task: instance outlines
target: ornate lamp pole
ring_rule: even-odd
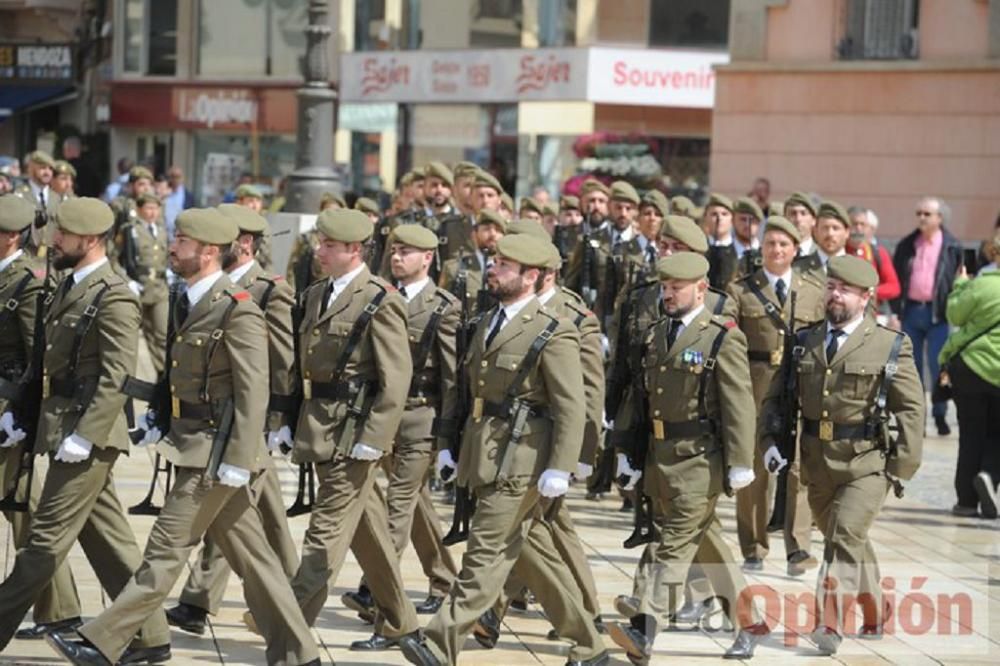
[[[304,86],[297,90],[298,110],[296,169],[289,175],[286,191],[285,212],[314,213],[318,211],[322,193],[328,191],[342,193],[342,184],[330,165],[333,153],[334,114],[336,109],[336,94],[329,85],[329,62],[327,45],[331,32],[328,20],[328,0],[309,0],[308,23],[306,29],[307,47],[303,65]]]

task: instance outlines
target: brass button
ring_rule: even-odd
[[[481,367],[486,368],[489,366],[488,361],[484,360],[481,363]]]
[[[46,346],[46,350],[51,350],[53,346],[51,345],[53,344],[47,344]]]
[[[829,412],[827,410],[823,410],[822,412],[822,416],[823,418],[827,418],[829,416]]]
[[[318,328],[314,328],[312,333],[314,337],[315,336],[317,336],[321,333],[320,332]]]
[[[53,322],[53,325],[58,326],[60,322],[60,320],[59,319],[55,319]]]
[[[665,365],[661,365],[659,369],[661,373],[662,372],[665,372],[667,368],[667,366]]]
[[[829,390],[824,390],[823,393],[824,396],[829,396],[830,394]]]
[[[416,341],[416,336],[412,335],[410,335],[409,338],[410,341]]]
[[[196,339],[195,342],[195,346],[201,346],[203,341],[200,339]]]
[[[178,367],[178,361],[176,360],[172,360],[172,367]]]
[[[172,394],[173,393],[176,391],[176,387],[173,385],[171,385],[170,389]]]
[[[662,387],[658,387],[656,391],[657,394],[662,394],[663,392],[663,391]]]
[[[831,369],[827,369],[826,371],[826,375],[830,375],[832,374],[832,370]]]
[[[175,339],[176,342],[179,343],[183,341],[183,336],[181,335],[177,335]]]
[[[310,371],[305,371],[304,374],[304,378],[308,379],[312,376],[311,375]]]
[[[485,381],[483,380],[479,380],[478,383],[479,386],[485,386]]]
[[[661,414],[661,410],[657,409],[653,411],[653,415],[656,416],[660,416]]]

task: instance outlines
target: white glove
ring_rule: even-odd
[[[15,425],[14,417],[11,411],[6,411],[0,418],[0,426],[7,435],[7,439],[0,445],[0,447],[5,448],[12,447],[26,437],[26,433]]]
[[[224,463],[220,463],[218,470],[219,483],[231,487],[241,487],[249,483],[251,475],[248,470]]]
[[[541,475],[538,482],[538,488],[541,495],[547,498],[554,498],[563,495],[568,491],[569,485],[570,473],[560,470],[550,469],[546,469]]]
[[[763,458],[765,466],[769,473],[773,474],[777,474],[788,464],[788,460],[781,456],[780,452],[777,447],[772,445],[765,453]]]
[[[159,428],[154,426],[146,430],[143,439],[135,446],[143,447],[151,444],[155,444],[162,440],[163,436]]]
[[[290,428],[288,425],[280,427],[277,431],[270,431],[267,436],[267,449],[271,451],[282,453],[282,444],[287,448],[291,448],[293,444]]]
[[[589,464],[578,462],[577,470],[574,476],[578,480],[583,480],[590,476],[593,472],[593,466]]]
[[[140,296],[143,291],[143,286],[134,280],[129,280],[128,285],[129,289],[137,296]]]
[[[638,481],[642,476],[642,471],[633,469],[629,463],[627,455],[619,452],[616,456],[616,477],[628,477],[627,481],[621,488],[627,491],[634,489]]]
[[[357,442],[351,450],[350,457],[357,460],[368,461],[374,461],[379,459],[384,453],[380,450],[360,442]]]
[[[73,433],[62,441],[54,457],[54,460],[69,463],[75,463],[84,461],[89,457],[93,444],[89,441],[75,433]]]
[[[442,482],[448,483],[454,475],[457,467],[450,450],[446,448],[439,451],[437,457],[435,466],[438,475]]]
[[[745,467],[731,467],[728,473],[728,477],[730,488],[735,491],[744,488],[754,481],[755,477],[753,470]]]

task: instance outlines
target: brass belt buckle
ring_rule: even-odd
[[[834,438],[834,425],[832,421],[828,420],[820,420],[819,425],[819,432],[818,436],[821,441],[832,441]]]
[[[181,407],[179,398],[175,397],[171,397],[171,414],[172,418],[177,419],[181,418]]]
[[[653,419],[652,421],[654,438],[658,440],[665,440],[665,434],[664,421],[660,419]]]
[[[312,400],[312,383],[310,379],[302,379],[303,394],[303,398],[307,400]]]
[[[42,398],[45,399],[49,398],[51,394],[50,378],[47,373],[43,374],[42,383]]]
[[[482,398],[478,397],[474,399],[473,405],[472,416],[477,422],[481,420],[483,415],[484,407],[484,399]]]
[[[783,355],[783,349],[781,348],[770,351],[770,365],[775,367],[780,366],[782,361]]]

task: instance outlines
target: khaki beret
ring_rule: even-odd
[[[705,208],[701,207],[694,207],[689,210],[688,216],[695,220],[700,220],[704,217],[705,213]]]
[[[475,171],[479,168],[476,164],[466,161],[459,161],[454,164],[452,171],[454,178],[475,176]]]
[[[502,194],[504,191],[498,180],[491,174],[482,169],[478,169],[475,173],[475,178],[474,187],[489,187],[495,190],[498,194]]]
[[[549,254],[548,261],[544,268],[551,270],[558,270],[561,268],[563,260],[557,247],[549,241],[547,247]]]
[[[487,224],[492,224],[498,227],[504,233],[506,233],[508,224],[506,219],[497,211],[490,209],[483,209],[479,214],[476,221],[476,225]]]
[[[514,205],[513,200],[511,196],[505,192],[501,192],[500,195],[501,206],[512,212],[514,211]]]
[[[542,205],[542,214],[546,216],[558,216],[558,209],[553,203],[549,202]]]
[[[666,218],[670,213],[670,204],[666,196],[658,190],[651,190],[643,196],[640,208],[647,206],[651,206],[655,208],[661,217]]]
[[[436,177],[442,180],[450,187],[452,187],[454,183],[454,177],[453,173],[444,163],[437,161],[432,161],[426,165],[424,173],[426,177]]]
[[[242,198],[250,198],[263,199],[263,195],[259,188],[250,184],[243,184],[238,187],[235,192],[235,198],[239,199]]]
[[[342,208],[346,208],[346,202],[343,196],[337,193],[328,191],[322,194],[320,202],[320,209],[331,203],[337,203]]]
[[[413,172],[408,172],[401,176],[399,183],[400,187],[405,187],[411,185],[414,181]]]
[[[630,202],[637,205],[639,204],[640,200],[638,193],[632,185],[625,181],[619,180],[612,183],[610,191],[610,199]]]
[[[147,179],[151,181],[153,180],[153,174],[148,168],[141,166],[134,166],[129,172],[129,182],[133,183],[141,179]]]
[[[708,241],[702,229],[691,219],[685,216],[675,215],[668,215],[664,220],[659,233],[660,237],[669,237],[687,246],[691,251],[703,254],[708,251]]]
[[[537,200],[532,197],[521,197],[519,204],[519,210],[522,211],[526,209],[534,211],[541,215],[544,215],[543,207]]]
[[[264,232],[267,226],[267,221],[263,216],[244,206],[232,203],[223,203],[217,207],[219,212],[231,219],[237,224],[240,233],[260,234]]]
[[[829,277],[834,278],[851,285],[864,289],[871,289],[876,287],[880,281],[877,271],[870,262],[852,255],[842,255],[831,258],[826,266]]]
[[[725,208],[732,212],[733,212],[733,201],[724,195],[716,193],[712,193],[709,197],[706,207],[717,206]]]
[[[356,201],[354,206],[355,210],[358,210],[368,214],[381,215],[381,212],[377,203],[373,199],[366,197],[359,197]]]
[[[497,254],[513,260],[524,266],[544,268],[548,266],[550,259],[550,254],[548,248],[552,243],[544,241],[529,234],[520,234],[516,235],[506,235],[497,242]]]
[[[177,234],[182,234],[192,239],[205,244],[222,246],[231,244],[238,236],[240,231],[237,223],[234,218],[214,208],[193,208],[184,210],[177,216],[175,225]]]
[[[374,226],[366,214],[357,210],[335,209],[328,209],[319,214],[316,224],[316,228],[329,239],[345,243],[366,242],[373,234]]]
[[[425,176],[423,170],[419,169],[413,169],[408,174],[411,178],[411,182],[421,181],[425,180]]]
[[[709,264],[706,258],[700,254],[692,252],[681,252],[659,259],[656,264],[657,273],[660,280],[668,280],[672,279],[683,280],[700,280],[705,278],[709,270]]]
[[[801,235],[796,225],[784,217],[779,215],[773,215],[767,218],[764,227],[764,233],[771,230],[783,232],[794,240],[796,244],[801,243]]]
[[[423,250],[437,250],[439,243],[438,235],[421,225],[417,224],[401,224],[394,229],[390,237],[390,243],[394,243],[393,242]]]
[[[794,192],[784,203],[785,210],[794,205],[800,205],[804,207],[815,217],[817,212],[817,208],[811,197],[807,194],[803,192]]]
[[[845,227],[850,228],[850,220],[845,208],[837,202],[827,200],[822,202],[819,207],[816,214],[816,218],[826,218],[835,219],[843,223]]]
[[[539,223],[532,220],[520,219],[508,223],[505,233],[511,235],[526,234],[544,240],[549,241],[550,237],[548,233]]]
[[[764,217],[763,212],[757,202],[748,197],[740,197],[735,201],[732,211],[736,213],[748,214],[754,217],[758,220],[762,220]]]
[[[55,167],[55,162],[52,156],[48,152],[40,150],[35,150],[28,155],[28,161],[34,163],[39,164],[53,168]]]
[[[601,191],[605,196],[610,196],[611,192],[609,188],[602,182],[594,178],[588,178],[580,185],[580,196],[582,197],[587,195],[594,191]]]
[[[678,195],[670,199],[671,207],[671,212],[676,214],[685,215],[693,218],[692,211],[695,207],[693,201],[689,198],[683,195]]]
[[[54,163],[53,171],[57,174],[67,174],[74,178],[77,177],[76,169],[68,162],[64,160],[59,160]]]
[[[34,222],[35,214],[35,204],[19,196],[9,194],[0,197],[0,231],[11,232],[19,232]]]
[[[560,199],[559,205],[561,210],[568,210],[572,209],[576,210],[580,210],[580,202],[578,197],[570,195],[563,195]]]
[[[141,207],[148,203],[155,203],[158,207],[163,205],[162,201],[159,197],[152,193],[146,193],[139,196],[136,200],[136,207]]]
[[[92,236],[101,235],[111,228],[114,221],[114,214],[109,206],[99,199],[88,197],[81,197],[67,200],[60,205],[56,214],[56,220],[60,229],[78,235]]]
[[[767,210],[765,211],[767,217],[774,216],[783,216],[784,207],[783,202],[777,201],[773,201],[768,203]]]

